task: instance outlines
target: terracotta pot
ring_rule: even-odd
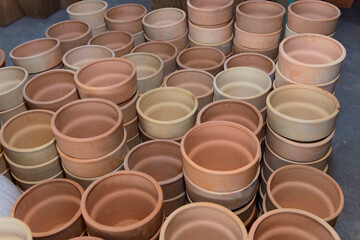
[[[236,191],[249,185],[253,180],[258,171],[259,161],[261,154],[259,141],[253,133],[245,127],[239,124],[223,121],[214,121],[200,124],[194,127],[186,133],[181,142],[181,149],[183,157],[184,173],[193,183],[200,187],[210,191],[223,192]]]
[[[128,142],[128,140],[133,138],[134,137],[139,134],[138,125],[138,119],[136,116],[135,118],[128,122],[129,123],[124,123],[124,127],[127,133],[127,137],[126,139]]]
[[[44,71],[36,73],[30,74],[29,75],[29,79],[31,79],[39,74],[52,70],[64,69],[63,68],[63,64],[62,62],[60,63],[54,67]]]
[[[313,1],[304,1],[293,3],[288,7],[288,20],[287,25],[294,31],[300,33],[315,33],[320,34],[327,35],[331,34],[335,32],[336,26],[341,14],[340,9],[333,4],[321,1]]]
[[[91,32],[93,37],[94,37],[100,34],[108,31],[108,30],[105,23],[103,24],[95,27],[91,27]]]
[[[267,56],[273,60],[277,59],[278,53],[278,49],[279,45],[277,45],[274,47],[267,49],[258,49],[248,48],[240,45],[234,38],[233,45],[233,52],[234,54],[243,53],[255,53],[262,54],[266,56]]]
[[[228,22],[232,19],[233,15],[233,11],[232,7],[234,2],[233,0],[224,0],[218,1],[214,0],[208,1],[210,0],[188,0],[187,3],[188,17],[190,21],[196,24],[209,26],[222,24]]]
[[[140,133],[138,134],[132,138],[128,140],[127,141],[127,146],[129,151],[141,143]]]
[[[214,26],[209,26],[199,25],[195,24],[190,21],[188,21],[189,29],[189,36],[193,40],[200,43],[205,44],[217,44],[223,42],[224,42],[230,38],[233,34],[233,27],[234,21],[231,19],[229,22],[222,24]]]
[[[80,201],[84,192],[80,185],[72,181],[63,179],[57,179],[55,180],[47,180],[33,187],[21,195],[12,208],[10,216],[24,221],[29,226],[32,231],[32,235],[34,239],[67,239],[78,236],[84,231],[85,227],[84,221],[81,215],[80,208]]]
[[[195,47],[187,49],[180,52],[176,59],[179,69],[184,69],[193,68],[203,70],[208,72],[215,76],[218,73],[223,70],[223,65],[225,61],[225,56],[223,52],[217,49],[209,47]]]
[[[2,217],[1,219],[0,217],[0,235],[8,239],[28,240],[32,240],[32,233],[30,229],[24,222],[19,220],[15,218],[6,217]]]
[[[233,44],[233,39],[234,35],[232,34],[228,39],[222,42],[213,44],[206,44],[198,42],[194,40],[189,36],[189,38],[190,48],[197,47],[210,47],[218,49],[224,53],[226,55],[230,54],[232,50]]]
[[[88,232],[91,236],[95,236],[110,240],[115,239],[139,239],[141,238],[148,239],[155,235],[162,223],[163,217],[163,194],[160,186],[155,179],[146,174],[136,171],[122,171],[109,174],[97,180],[87,188],[81,202],[81,210],[87,225]]]
[[[233,56],[226,60],[225,64],[224,65],[224,69],[226,69],[236,67],[251,67],[256,68],[263,71],[264,72],[269,76],[271,80],[274,80],[275,74],[275,65],[274,61],[270,58],[264,55],[256,53],[241,53]]]
[[[181,137],[191,128],[195,125],[196,115],[198,107],[198,102],[192,93],[184,89],[173,87],[164,87],[160,88],[154,89],[142,95],[137,102],[136,108],[137,110],[140,124],[143,130],[150,135],[157,138],[163,138],[168,139]]]
[[[266,34],[275,32],[282,28],[283,24],[284,17],[286,12],[285,8],[280,4],[275,2],[265,1],[261,1],[246,1],[239,4],[236,8],[236,23],[239,28],[247,32],[261,34]]]
[[[122,4],[109,9],[105,14],[105,18],[106,24],[109,30],[112,31],[116,30],[117,31],[125,31],[134,34],[143,31],[142,18],[147,14],[147,8],[141,5],[137,4]]]
[[[195,96],[198,101],[198,110],[202,109],[206,105],[213,101],[213,81],[214,77],[208,72],[196,69],[184,69],[172,73],[168,77],[164,79],[163,85],[166,87],[177,87],[185,89],[191,92]]]
[[[129,100],[123,103],[118,105],[123,114],[123,119],[124,123],[127,123],[131,121],[135,118],[137,117],[136,106],[137,98],[138,100],[139,96],[138,92],[136,92],[133,97]]]
[[[91,26],[91,27],[95,27],[101,25],[105,23],[104,17],[106,11],[108,7],[108,3],[105,1],[92,0],[90,1],[81,1],[73,4],[69,6],[66,10],[68,15],[71,20],[79,20],[85,22]]]
[[[299,239],[308,240],[316,238],[317,239],[340,240],[340,238],[333,228],[320,218],[310,213],[304,211],[293,209],[280,209],[278,210],[270,211],[257,219],[252,226],[249,232],[248,238],[249,240],[262,239],[271,239],[267,236],[271,236],[274,239],[286,238],[287,239]]]
[[[45,179],[38,181],[28,181],[22,180],[17,177],[12,173],[11,172],[11,177],[15,180],[16,184],[19,188],[20,190],[25,191],[30,188],[42,182],[55,179],[61,179],[65,178],[64,172],[62,171],[58,173],[57,173],[53,176],[47,179]]]
[[[346,51],[341,43],[334,39],[326,36],[315,34],[301,34],[286,38],[281,43],[279,47],[279,57],[278,66],[283,75],[294,81],[307,84],[319,84],[329,82],[336,78],[339,74],[342,63],[346,55]],[[308,42],[312,42],[309,46]]]
[[[4,156],[4,151],[1,151],[0,156],[0,171],[1,173],[8,169],[9,167],[6,160]]]
[[[14,116],[20,113],[24,112],[28,110],[26,104],[26,102],[24,102],[19,105],[15,107],[4,111],[0,111],[0,122],[5,123]]]
[[[290,37],[291,36],[301,34],[296,32],[295,32],[289,28],[287,24],[285,26],[285,34],[284,38]],[[334,33],[327,35],[326,36],[330,37],[334,37],[335,33],[334,31]]]
[[[165,219],[167,217],[173,212],[180,207],[184,205],[186,205],[186,195],[184,191],[183,193],[171,199],[166,200],[165,199],[163,203],[164,209],[164,215]]]
[[[179,37],[183,35],[187,30],[186,14],[183,10],[176,8],[162,8],[150,12],[143,17],[142,21],[145,33],[148,37],[154,40],[159,41],[165,41],[174,39]]]
[[[208,203],[195,203],[189,204],[177,209],[166,219],[160,233],[160,240],[181,239],[192,239],[195,235],[197,239],[204,239],[213,240],[217,239],[242,240],[247,239],[247,232],[243,223],[236,215],[226,208],[216,204]]]
[[[184,34],[177,38],[171,40],[165,41],[163,42],[168,42],[174,44],[177,48],[179,52],[187,48],[189,43],[188,38],[188,32],[187,30]],[[145,34],[144,33],[144,38],[145,38],[147,42],[151,42],[156,41],[150,38]]]
[[[133,34],[134,42],[134,47],[138,46],[138,45],[143,43],[145,42],[144,31],[140,31],[140,32]]]
[[[12,49],[9,55],[13,62],[15,66],[19,66],[25,68],[29,74],[41,72],[52,68],[61,63],[62,52],[61,50],[60,41],[54,38],[42,38],[40,39],[36,39],[22,44]]]
[[[168,42],[148,42],[139,45],[136,47],[132,49],[131,53],[139,52],[143,52],[150,53],[154,54],[161,58],[163,61],[164,66],[163,75],[166,76],[175,71],[176,71],[177,67],[176,60],[176,56],[178,55],[178,51],[175,45],[172,44]]]
[[[139,126],[139,132],[142,143],[143,142],[154,140],[162,140],[164,139],[154,137],[150,135],[145,132],[144,131],[139,123],[138,128]],[[181,137],[167,139],[165,140],[172,141],[180,143],[183,137],[184,136],[179,136]]]
[[[340,105],[336,97],[324,90],[315,87],[302,85],[290,85],[275,89],[268,96],[266,101],[267,107],[267,121],[270,127],[277,133],[282,136],[291,140],[305,142],[311,142],[320,140],[330,135],[334,131],[337,116],[339,112]]]
[[[87,45],[85,46],[81,46],[73,49],[67,52],[63,57],[64,68],[72,70],[76,72],[79,68],[93,61],[103,58],[108,58],[115,57],[115,55],[113,51],[107,47],[94,45]]]
[[[73,20],[69,20],[67,21],[63,21],[55,24],[51,26],[46,30],[45,35],[48,38],[55,38],[59,40],[63,54],[76,47],[87,44],[91,37],[91,31],[90,26],[86,23],[81,21]]]
[[[108,31],[110,32],[105,32],[97,35],[89,40],[89,45],[98,45],[105,46],[109,48],[114,51],[116,57],[120,57],[127,54],[131,52],[131,50],[134,46],[134,40],[133,35],[127,32],[115,31]]]
[[[0,68],[0,111],[5,111],[13,108],[23,103],[22,89],[27,81],[28,79],[28,75],[27,71],[23,68],[19,67],[6,67],[4,68]]]
[[[0,67],[5,67],[6,66],[5,59],[6,61],[6,56],[5,52],[1,49],[0,50]]]
[[[317,169],[305,166],[294,165],[283,167],[275,171],[269,178],[267,186],[267,210],[269,211],[280,208],[292,208],[304,210],[320,217],[326,221],[332,226],[335,226],[337,219],[343,208],[344,204],[344,196],[340,187],[329,175]]]

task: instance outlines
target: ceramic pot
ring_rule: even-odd
[[[48,38],[55,38],[59,40],[61,45],[62,53],[64,54],[68,51],[76,47],[87,44],[91,37],[91,30],[90,26],[86,23],[81,21],[75,20],[69,20],[67,21],[63,21],[55,24],[51,26],[46,30],[45,35]]]
[[[28,79],[28,75],[27,71],[23,68],[19,67],[6,67],[4,68],[0,68],[0,111],[5,111],[13,108],[23,103],[22,89],[27,81]]]
[[[217,49],[209,47],[195,47],[187,49],[180,52],[176,59],[179,69],[186,69],[193,68],[203,70],[208,72],[215,76],[218,73],[223,70],[223,65],[225,61],[225,56],[223,52]]]
[[[176,56],[178,55],[178,51],[175,45],[172,44],[168,42],[149,42],[138,45],[137,47],[136,47],[132,49],[131,53],[139,52],[143,52],[155,54],[163,60],[164,67],[163,74],[164,76],[168,76],[172,72],[176,71],[177,67],[176,60]]]
[[[90,1],[81,1],[73,4],[69,6],[66,10],[68,15],[71,20],[79,20],[85,22],[92,27],[95,27],[106,23],[104,19],[105,13],[108,7],[108,3],[105,1],[92,0]]]
[[[333,4],[321,1],[313,1],[303,1],[290,4],[288,8],[288,23],[289,28],[298,33],[315,33],[324,35],[328,35],[334,33],[336,29],[336,26],[341,14],[340,9]]]
[[[40,39],[36,39],[22,44],[12,49],[9,55],[13,62],[15,66],[19,66],[25,68],[29,74],[38,73],[52,68],[61,63],[62,53],[60,43],[60,41],[54,38],[42,38]]]
[[[278,53],[278,49],[279,45],[277,45],[274,47],[266,49],[258,49],[248,48],[241,45],[237,42],[235,38],[234,37],[233,46],[233,54],[244,53],[256,53],[261,54],[267,56],[273,60],[277,59]]]
[[[32,240],[32,233],[29,227],[22,221],[15,218],[5,217],[1,217],[0,220],[0,235],[8,239],[28,240]]]
[[[123,103],[118,105],[123,114],[123,119],[124,123],[127,123],[131,121],[135,118],[137,117],[136,106],[137,98],[138,100],[139,96],[138,92],[136,92],[133,97],[129,100]]]
[[[236,23],[239,28],[249,33],[266,34],[275,32],[282,28],[283,24],[284,17],[286,12],[285,8],[280,4],[275,2],[267,1],[262,1],[257,0],[253,1],[246,1],[239,4],[236,8]]]
[[[334,80],[339,74],[342,63],[346,55],[346,51],[341,43],[334,39],[326,36],[315,34],[301,34],[289,37],[283,40],[279,46],[279,57],[278,66],[283,75],[294,81],[306,84],[322,84]],[[308,42],[312,42],[309,46]]]
[[[103,24],[95,27],[91,27],[91,32],[93,37],[94,37],[100,34],[108,31],[108,30],[105,23]]]
[[[173,212],[180,207],[184,205],[186,205],[186,195],[184,191],[183,193],[171,199],[166,200],[165,199],[163,203],[164,209],[164,215],[165,219],[167,217]]]
[[[4,111],[0,111],[0,122],[5,123],[14,116],[20,113],[24,112],[28,110],[26,104],[26,102],[24,102],[15,107]]]
[[[12,208],[10,216],[24,221],[29,226],[32,231],[32,235],[34,239],[67,239],[81,235],[85,228],[85,224],[80,211],[80,201],[84,192],[80,185],[70,180],[62,179],[55,179],[53,180],[48,180],[38,184],[22,194]]]
[[[226,58],[228,57],[227,55],[231,53],[233,45],[233,39],[234,35],[232,34],[228,39],[222,42],[213,44],[206,44],[198,42],[194,40],[189,36],[189,38],[190,48],[197,47],[209,47],[218,49],[223,52],[226,56]]]
[[[142,21],[145,33],[148,37],[154,40],[159,41],[165,41],[174,39],[179,37],[183,35],[187,30],[186,14],[183,10],[176,8],[162,8],[150,12],[143,17]]]
[[[128,140],[133,138],[134,137],[139,134],[138,125],[138,119],[136,116],[135,118],[128,122],[129,123],[124,123],[124,127],[127,133],[127,137],[126,139],[128,142]]]
[[[1,173],[8,169],[9,167],[6,160],[4,156],[4,151],[1,151],[0,156],[0,171]]]
[[[133,34],[134,42],[134,47],[138,46],[138,45],[143,43],[145,42],[144,31],[140,31],[140,32]]]
[[[192,203],[179,208],[172,213],[165,221],[160,233],[160,240],[181,239],[192,239],[195,235],[197,239],[215,240],[216,239],[243,240],[247,239],[247,232],[243,223],[236,215],[226,208],[216,204],[202,202],[204,203]]]
[[[114,239],[139,239],[141,238],[148,239],[155,235],[162,223],[163,217],[163,194],[160,186],[155,179],[146,174],[136,171],[121,171],[109,174],[97,180],[88,187],[82,199],[81,206],[81,210],[84,217],[89,235],[111,240]]]
[[[138,134],[132,138],[128,140],[127,141],[127,146],[129,151],[141,143],[140,133]]]
[[[162,41],[171,43],[176,46],[179,52],[187,48],[189,44],[188,37],[188,32],[187,30],[184,34],[177,38],[166,41]],[[144,33],[144,37],[147,42],[152,42],[156,40],[151,39],[145,34]]]
[[[42,182],[49,180],[57,179],[61,179],[65,178],[64,172],[62,171],[58,173],[57,173],[53,176],[47,179],[45,179],[38,181],[28,181],[22,180],[17,177],[12,173],[11,174],[11,179],[13,179],[12,181],[16,182],[16,184],[22,192],[25,191],[30,188]]]
[[[315,87],[302,85],[289,85],[277,89],[271,92],[266,99],[267,111],[267,121],[272,130],[273,130],[278,134],[293,141],[309,142],[318,141],[330,135],[334,131],[337,116],[339,112],[340,105],[336,97],[324,90]]]
[[[185,89],[191,92],[195,96],[198,101],[198,110],[202,109],[206,105],[213,101],[213,81],[214,77],[209,73],[205,71],[196,69],[184,69],[172,73],[168,77],[164,79],[164,84],[163,82],[164,87],[177,87]]]
[[[164,139],[154,137],[150,135],[145,132],[144,131],[139,123],[138,128],[139,126],[139,132],[141,140],[141,142],[144,142],[154,140],[162,140]],[[167,139],[165,140],[172,141],[180,143],[183,137],[184,136],[179,136],[181,137]]]
[[[209,26],[199,25],[195,24],[190,21],[188,21],[189,31],[189,36],[193,40],[200,43],[205,44],[217,44],[225,41],[229,39],[233,34],[233,26],[234,22],[235,21],[231,20],[229,22],[222,24],[214,26]]]
[[[235,191],[246,187],[252,182],[258,170],[259,162],[261,155],[260,143],[254,134],[244,126],[232,122],[220,121],[213,121],[197,125],[187,132],[183,138],[181,144],[181,149],[183,157],[184,173],[193,183],[200,187],[210,191],[223,192]]]
[[[268,180],[267,189],[267,210],[270,211],[274,209],[285,208],[291,208],[300,209],[314,214],[328,222],[331,226],[335,226],[337,219],[343,208],[344,204],[344,196],[340,187],[329,175],[315,168],[304,166],[293,165],[280,168],[273,173]]]
[[[232,0],[220,0],[222,1],[216,0],[188,0],[187,3],[188,19],[192,22],[199,25],[205,25],[209,26],[218,25],[228,22],[232,19],[233,15],[233,9],[232,9],[234,1]]]
[[[291,36],[300,34],[300,33],[295,32],[289,28],[287,24],[285,26],[285,33],[284,38],[286,38]],[[334,37],[335,33],[334,31],[334,33],[327,35],[326,36],[330,37]]]
[[[107,27],[111,31],[125,31],[134,34],[143,31],[142,18],[147,14],[147,8],[141,5],[137,4],[122,4],[109,9],[105,14],[105,19]]]
[[[1,49],[0,50],[0,67],[5,67],[6,66],[5,59],[6,61],[6,56],[5,52]]]
[[[196,115],[198,107],[198,102],[192,93],[184,89],[173,87],[164,87],[155,89],[154,89],[142,95],[137,102],[136,107],[138,114],[140,125],[145,132],[154,137],[168,139],[181,137],[191,128],[195,125]]]

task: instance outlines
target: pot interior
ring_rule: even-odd
[[[106,49],[100,46],[94,46],[88,45],[90,46],[85,46],[74,50],[70,50],[66,56],[66,60],[68,64],[79,68],[88,63],[101,58],[108,58],[113,57],[112,53]]]
[[[265,1],[262,1],[258,2],[247,2],[246,4],[242,4],[239,8],[240,11],[245,14],[255,17],[271,17],[276,16],[282,13],[283,9],[282,7],[275,4],[269,4]]]
[[[131,35],[121,32],[108,32],[104,34],[101,34],[97,36],[91,40],[90,44],[95,45],[100,45],[105,46],[115,51],[120,49],[130,44],[132,39]]]
[[[136,5],[125,5],[121,6],[121,5],[112,9],[107,12],[107,17],[113,20],[121,20],[125,21],[136,20],[134,19],[141,17],[144,13],[145,15],[146,11],[143,7]]]
[[[84,34],[88,31],[89,27],[87,24],[79,22],[62,22],[62,23],[52,27],[49,29],[48,34],[51,37],[56,38],[60,40],[65,40],[74,39]]]
[[[165,9],[154,11],[144,17],[143,21],[148,24],[157,27],[159,27],[174,24],[175,24],[181,21],[186,18],[186,17],[183,12],[179,11],[181,10],[166,8]]]
[[[57,45],[57,41],[53,39],[39,39],[37,40],[25,43],[15,48],[12,52],[13,56],[16,57],[30,57],[36,55],[41,54],[53,48]]]
[[[100,1],[83,1],[81,2],[73,5],[69,7],[69,12],[73,13],[86,14],[90,14],[94,12],[98,11],[104,8],[105,6],[104,2]]]
[[[214,9],[222,7],[227,5],[232,1],[230,0],[190,0],[191,5],[198,8],[210,9]]]
[[[130,54],[125,56],[124,58],[130,61],[135,64],[136,68],[136,71],[138,80],[142,80],[142,79],[150,77],[156,73],[159,72],[162,66],[161,61],[157,58],[153,56],[145,54],[138,53],[136,54]]]
[[[303,2],[291,5],[290,8],[294,13],[301,16],[309,19],[318,20],[323,20],[336,17],[340,14],[336,8],[336,7],[329,6],[328,4],[324,4],[321,2],[312,1],[310,2]]]
[[[141,45],[136,48],[135,52],[145,52],[154,54],[160,57],[164,61],[174,56],[175,56],[176,50],[173,46],[170,45],[165,43],[149,42],[149,43]]]
[[[219,65],[224,60],[224,56],[219,52],[218,51],[206,48],[194,48],[187,50],[180,54],[179,59],[180,63],[184,65],[189,68],[202,69],[206,69],[215,67]]]
[[[0,95],[8,91],[16,88],[16,86],[20,84],[24,79],[26,74],[23,70],[15,68],[11,68],[13,69],[6,69],[0,70]]]
[[[238,56],[232,58],[227,62],[227,66],[228,68],[239,67],[250,67],[258,69],[266,73],[267,74],[269,74],[273,71],[275,66],[273,62],[269,59],[262,56],[257,55],[253,54],[243,54],[239,55],[236,55]]]

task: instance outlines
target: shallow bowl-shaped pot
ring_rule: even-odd
[[[0,122],[2,122],[4,124],[10,119],[14,116],[20,113],[24,112],[28,110],[26,103],[27,102],[23,102],[17,106],[14,107],[10,109],[2,111],[0,111]]]
[[[95,27],[106,23],[104,19],[105,13],[108,7],[108,3],[106,1],[92,0],[90,1],[83,1],[77,2],[69,6],[66,10],[68,15],[71,20],[80,20],[87,23],[88,24],[92,27]]]
[[[285,26],[285,33],[284,38],[290,37],[291,36],[301,34],[296,32],[295,32],[289,28],[287,24]],[[330,37],[334,37],[335,33],[334,31],[332,34],[326,35],[326,36]]]
[[[5,237],[8,239],[28,240],[32,240],[32,233],[29,227],[22,221],[18,219],[9,217],[1,217],[0,220],[0,235]]]
[[[137,33],[133,34],[134,40],[134,45],[135,47],[145,42],[144,32],[143,30]]]
[[[109,48],[114,52],[116,57],[120,57],[127,54],[131,52],[131,51],[134,46],[134,39],[131,33],[120,31],[110,31],[108,32],[104,32],[99,34],[95,36],[89,40],[89,45],[98,45],[105,46]]]
[[[186,29],[186,32],[184,34],[177,38],[172,39],[167,41],[162,41],[164,42],[168,42],[174,44],[177,48],[179,52],[183,50],[188,47],[189,42],[188,39],[188,32]],[[156,41],[150,38],[145,34],[144,33],[144,38],[145,38],[147,42],[151,42]]]
[[[139,97],[139,96],[138,92],[136,92],[133,97],[129,100],[123,103],[118,105],[123,114],[123,118],[124,124],[129,122],[133,120],[133,119],[137,117],[136,107],[136,103]]]
[[[206,44],[193,40],[189,35],[189,44],[190,48],[197,47],[209,47],[218,49],[223,52],[226,56],[226,60],[231,54],[233,45],[233,39],[234,35],[232,34],[229,38],[222,42],[210,44]]]
[[[248,48],[239,44],[234,37],[233,46],[233,54],[244,53],[256,53],[261,54],[267,56],[273,60],[275,61],[277,59],[278,53],[278,48],[279,44],[274,47],[266,49],[258,49]]]
[[[141,140],[141,142],[144,142],[154,140],[162,140],[161,138],[157,138],[150,135],[143,130],[140,124],[138,125],[139,129],[139,133]],[[180,143],[183,137],[184,136],[179,136],[181,137],[166,139],[167,140],[172,141]]]
[[[10,179],[16,183],[16,184],[22,192],[27,190],[32,187],[42,182],[55,179],[63,179],[65,178],[64,171],[61,170],[61,171],[57,173],[53,176],[49,178],[38,181],[26,181],[19,178],[9,171],[9,175],[11,175],[11,178],[8,179]]]
[[[94,37],[100,34],[108,31],[108,30],[105,23],[103,24],[95,27],[91,27],[91,32],[93,37]]]
[[[131,139],[137,135],[139,134],[138,125],[138,118],[136,117],[130,121],[126,123],[124,123],[124,129],[126,130],[127,134],[127,136],[126,141],[127,141]]]
[[[200,25],[195,24],[190,21],[188,21],[189,31],[189,35],[191,39],[197,42],[204,44],[217,44],[225,41],[229,39],[233,34],[233,27],[234,21],[232,20],[226,23],[214,26],[210,26]]]

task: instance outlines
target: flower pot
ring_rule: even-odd
[[[20,113],[24,112],[28,110],[26,104],[26,102],[24,102],[15,107],[4,111],[0,111],[0,122],[2,122],[4,124],[10,119],[14,116]]]
[[[177,63],[179,69],[186,69],[193,68],[203,70],[208,72],[215,76],[217,74],[223,70],[223,65],[225,61],[225,56],[223,52],[217,49],[209,47],[194,47],[181,51],[177,57]]]
[[[134,42],[134,47],[138,46],[138,45],[143,43],[145,42],[144,31],[140,31],[140,32],[133,34]]]
[[[52,68],[61,63],[62,52],[61,50],[60,41],[54,38],[42,38],[40,39],[36,39],[22,44],[12,49],[9,55],[13,62],[15,66],[19,66],[25,68],[29,74],[38,73]]]
[[[267,121],[272,130],[282,136],[291,140],[305,142],[311,142],[320,140],[330,135],[334,130],[337,116],[339,112],[340,105],[336,97],[324,90],[315,87],[302,85],[289,85],[277,89],[271,92],[268,96],[266,101],[267,109]]]
[[[5,60],[6,60],[6,56],[5,52],[1,49],[0,50],[0,68],[3,67],[7,66],[6,65]]]
[[[206,105],[213,101],[213,81],[214,77],[209,73],[205,71],[196,69],[185,69],[174,72],[164,79],[164,87],[177,87],[185,89],[191,92],[195,96],[198,101],[198,110],[202,109]]]
[[[258,49],[248,48],[239,44],[234,37],[233,46],[233,52],[234,54],[243,53],[256,53],[261,54],[267,56],[273,60],[277,59],[278,53],[278,49],[279,45],[277,45],[274,47],[266,49]]]
[[[4,156],[4,151],[1,151],[0,156],[0,171],[1,173],[8,169],[9,167],[6,160]]]
[[[21,195],[12,208],[10,216],[24,221],[29,226],[32,231],[32,235],[34,239],[67,239],[81,235],[85,228],[85,224],[80,211],[80,201],[84,192],[80,185],[72,181],[64,179],[56,179],[54,180],[47,180],[33,187]]]
[[[192,93],[184,89],[173,87],[164,87],[160,88],[154,89],[142,95],[137,102],[136,107],[138,114],[140,124],[143,130],[150,135],[157,138],[163,138],[168,139],[181,137],[191,128],[195,125],[196,115],[198,107],[198,102]]]
[[[171,40],[165,41],[162,42],[168,42],[174,44],[177,48],[179,52],[187,48],[189,43],[188,40],[188,32],[187,30],[184,34],[177,38]],[[152,42],[156,40],[151,39],[145,34],[144,33],[144,37],[147,42]]]
[[[124,123],[124,127],[127,133],[127,137],[126,139],[127,141],[131,139],[137,135],[139,134],[138,125],[138,119],[136,116],[135,118],[128,122],[129,123]]]
[[[132,138],[128,140],[127,141],[127,146],[129,151],[133,148],[141,143],[140,133],[138,134]]]
[[[111,31],[125,31],[134,34],[143,31],[142,19],[147,12],[147,8],[141,5],[137,4],[122,4],[109,9],[105,14],[105,19],[107,27]]]
[[[239,28],[249,33],[266,34],[275,32],[282,28],[283,24],[284,17],[286,12],[285,8],[280,4],[275,2],[265,1],[245,1],[236,6],[236,23]]]
[[[148,37],[154,40],[159,41],[165,41],[174,39],[179,37],[183,35],[187,30],[186,14],[183,10],[176,8],[162,8],[150,12],[143,17],[142,21],[145,33]]]
[[[289,28],[287,24],[285,26],[285,34],[284,38],[290,37],[291,36],[301,34],[296,32],[295,32]],[[334,37],[335,33],[334,31],[334,33],[327,35],[326,36],[330,37]]]
[[[136,92],[133,97],[129,100],[123,103],[118,105],[123,114],[123,119],[124,123],[127,123],[131,121],[135,118],[137,117],[136,106],[137,98],[138,100],[139,96],[138,92]]]
[[[88,187],[82,199],[81,206],[81,210],[84,217],[89,235],[99,237],[110,240],[117,239],[148,239],[155,235],[162,223],[163,217],[163,194],[160,186],[155,179],[143,173],[135,171],[121,171],[109,174],[97,180]]]
[[[24,222],[19,220],[15,218],[6,217],[2,217],[1,219],[0,217],[0,235],[8,239],[28,240],[32,240],[32,233],[30,229]]]
[[[154,137],[150,135],[145,132],[144,131],[139,123],[138,128],[139,126],[139,132],[141,140],[141,142],[144,142],[154,140],[162,140],[164,139]],[[183,137],[184,136],[179,136],[181,137],[167,139],[165,140],[172,141],[180,143]]]
[[[200,43],[205,44],[216,44],[227,41],[228,39],[232,37],[233,33],[233,26],[234,22],[235,21],[231,20],[229,22],[222,24],[214,26],[210,26],[200,25],[195,24],[190,21],[188,21],[189,29],[189,36],[193,40]]]
[[[198,42],[194,40],[189,36],[189,38],[190,48],[195,47],[210,47],[218,49],[223,52],[226,56],[226,59],[230,53],[231,53],[233,45],[233,35],[234,37],[233,33],[229,38],[222,42],[217,43],[213,44],[206,44]]]
[[[135,65],[131,62],[122,58],[107,58],[101,59],[89,63],[81,67],[75,74],[75,82],[78,91],[81,98],[101,98],[109,100],[117,104],[123,103],[130,99],[135,93],[137,89],[136,80],[137,75]]]
[[[0,111],[5,111],[13,108],[23,103],[22,89],[27,81],[28,79],[28,75],[27,71],[23,68],[19,67],[6,67],[4,68],[0,68]]]
[[[183,193],[171,199],[166,200],[165,199],[163,203],[164,209],[164,215],[165,219],[167,217],[173,212],[180,207],[186,205],[186,195],[184,191]]]
[[[90,1],[81,1],[73,4],[69,6],[66,10],[70,20],[79,20],[85,22],[91,26],[91,27],[95,27],[106,23],[104,19],[105,13],[108,7],[108,3],[105,1],[92,0]]]
[[[259,165],[259,160],[261,156],[260,142],[253,133],[245,127],[239,124],[223,121],[214,121],[200,124],[194,127],[186,133],[181,142],[181,149],[183,157],[184,173],[193,183],[200,187],[210,191],[223,192],[227,192],[236,191],[249,185],[253,180],[257,173]]]
[[[17,186],[23,191],[25,191],[30,188],[36,185],[37,185],[42,182],[55,179],[61,179],[65,178],[64,172],[61,169],[61,171],[57,173],[49,178],[38,181],[28,181],[22,180],[17,177],[12,173],[11,172],[11,176],[15,181]]]
[[[89,40],[89,45],[98,45],[105,46],[109,48],[114,51],[116,57],[120,57],[127,54],[131,52],[131,50],[134,46],[134,40],[133,35],[127,32],[115,31],[108,31],[110,32],[105,32],[97,35]]]
[[[105,23],[103,24],[95,27],[91,27],[92,38],[93,37],[94,37],[100,34],[108,31],[108,30]]]

